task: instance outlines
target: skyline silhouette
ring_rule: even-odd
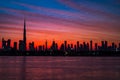
[[[92,54],[96,55],[96,54],[99,55],[105,55],[103,54],[108,55],[113,55],[117,53],[117,57],[119,55],[118,52],[120,52],[120,42],[119,44],[115,44],[113,41],[112,44],[108,45],[108,41],[101,41],[101,43],[99,46],[98,43],[93,44],[93,42],[91,39],[90,42],[84,42],[82,43],[78,41],[77,40],[76,44],[71,43],[70,45],[67,41],[65,41],[59,46],[61,47],[58,47],[58,43],[57,43],[53,40],[51,45],[49,48],[48,45],[47,39],[44,45],[35,46],[34,43],[36,42],[31,41],[33,42],[29,42],[28,46],[28,50],[27,47],[27,38],[26,31],[27,33],[26,26],[26,21],[24,18],[23,34],[23,40],[19,40],[19,43],[15,42],[14,41],[14,45],[15,46],[11,47],[11,39],[6,40],[5,41],[3,37],[2,40],[2,47],[0,51],[3,52],[1,53],[7,52],[7,55],[12,53],[12,55],[20,55],[16,53],[19,52],[25,53],[25,56],[27,51],[28,55],[34,55],[34,54],[39,52],[40,54],[37,55],[47,55],[45,56],[57,55],[61,56],[62,54],[63,56],[70,55],[74,56],[85,55],[94,55]],[[91,54],[89,54],[90,52]],[[3,53],[2,55],[4,55]],[[108,53],[110,54],[107,54]]]
[[[60,46],[59,48],[58,45],[55,41],[53,41],[51,46],[49,47],[47,46],[48,42],[46,41],[44,45],[40,45],[35,47],[34,42],[30,42],[29,45],[29,49],[27,50],[25,50],[25,45],[23,40],[19,40],[19,45],[18,47],[17,45],[18,43],[16,42],[14,42],[14,46],[13,47],[9,46],[11,45],[11,39],[5,40],[4,39],[3,37],[2,42],[2,48],[0,50],[0,55],[9,55],[16,56],[14,55],[20,56],[24,56],[24,55],[28,56],[32,56],[36,55],[37,56],[120,56],[120,42],[118,47],[114,42],[110,45],[109,46],[107,41],[101,41],[101,45],[98,45],[98,43],[93,44],[93,42],[91,39],[89,43],[87,42],[80,43],[78,40],[74,46],[74,44],[70,44],[66,42],[68,41],[64,41]],[[93,46],[94,44],[94,48]]]
[[[114,0],[95,0],[91,1],[79,0],[76,1],[72,0],[52,0],[49,2],[46,0],[41,0],[37,2],[33,0],[29,1],[25,0],[23,1],[19,0],[15,0],[11,1],[5,0],[6,1],[1,1],[0,6],[0,45],[1,51],[20,51],[24,52],[33,51],[39,52],[42,51],[46,51],[53,52],[57,50],[58,51],[62,51],[66,53],[66,54],[72,52],[72,51],[78,53],[83,51],[86,52],[86,51],[90,52],[95,51],[95,53],[101,51],[113,51],[117,52],[119,51],[120,39],[120,26],[120,22],[119,24],[120,18],[120,9],[119,11],[120,5],[118,5],[119,1],[114,2]],[[27,25],[26,23],[27,20]]]

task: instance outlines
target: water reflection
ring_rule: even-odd
[[[27,70],[26,65],[27,65],[26,60],[26,56],[23,56],[23,60],[21,61],[23,61],[21,67],[21,77],[22,79],[20,80],[26,80],[26,76],[27,78],[26,73],[26,68]]]
[[[0,79],[3,80],[107,80],[105,79],[114,80],[119,80],[120,78],[120,58],[118,57],[37,57],[33,56],[29,57],[22,56],[18,57],[6,56],[1,56],[0,59]]]

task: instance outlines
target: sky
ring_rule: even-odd
[[[59,43],[59,44],[65,40],[66,40],[70,43],[75,43],[76,41],[80,41],[80,42],[93,40],[94,42],[98,42],[102,40],[106,40],[110,42],[114,42],[116,43],[120,42],[120,0],[1,0],[0,3],[0,45],[3,37],[6,40],[10,38],[14,43],[14,41],[18,42],[23,39],[23,34],[24,18],[26,19],[27,35],[27,44],[32,41],[34,41],[36,46],[44,44],[46,40],[50,43],[54,40]]]

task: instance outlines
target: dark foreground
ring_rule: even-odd
[[[34,56],[14,56],[0,56],[0,80],[120,80],[120,57],[51,57],[45,56],[47,57],[40,56],[42,57]]]
[[[120,56],[120,51],[82,51],[78,52],[72,51],[26,51],[22,52],[18,51],[0,51],[0,56]]]

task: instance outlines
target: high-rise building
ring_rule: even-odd
[[[74,50],[76,53],[77,49],[76,45],[74,45],[74,46]]]
[[[98,49],[98,45],[99,44],[95,43],[95,51],[99,50]]]
[[[86,51],[89,51],[89,43],[87,43],[86,46]]]
[[[104,51],[105,47],[104,41],[101,41],[101,50]]]
[[[30,42],[32,43],[29,43],[29,50],[31,51],[35,51],[34,44],[34,42]]]
[[[25,45],[23,40],[19,40],[19,51],[26,51],[24,49],[26,48],[24,47]]]
[[[41,46],[38,46],[38,50],[41,51],[43,51],[43,46],[39,45]]]
[[[80,44],[80,49],[82,52],[83,48],[83,44]]]
[[[17,42],[14,42],[14,50],[17,50]]]
[[[64,51],[64,44],[61,44],[60,49],[60,51]]]
[[[73,48],[73,44],[71,44],[71,48]]]
[[[11,50],[11,39],[6,40],[8,41],[4,40],[4,38],[2,38],[2,49],[8,51],[6,50]]]
[[[68,50],[67,49],[67,41],[64,41],[64,49],[65,47],[64,51]]]
[[[56,45],[56,50],[58,50],[58,44],[56,42],[55,47]]]
[[[105,45],[105,50],[107,50],[108,46],[108,42],[106,41],[105,40],[104,47]]]
[[[11,48],[10,44],[11,46],[11,39],[8,39],[7,44],[7,49],[10,50]]]
[[[57,50],[57,46],[54,40],[52,43],[51,50],[54,50],[52,51]]]
[[[115,51],[115,44],[116,43],[112,42],[111,50],[114,51]]]
[[[91,39],[90,44],[90,51],[94,50],[93,49],[93,45],[91,44],[93,44]]]
[[[4,38],[2,38],[2,49],[6,49],[6,40],[5,42]]]
[[[87,46],[85,42],[83,42],[83,51],[86,51]]]
[[[26,51],[26,22],[24,18],[24,26],[23,33],[23,37],[24,47],[24,51]]]
[[[78,40],[77,43],[77,48],[76,46],[77,51],[79,51],[80,45]]]
[[[69,43],[68,46],[68,51],[71,51],[71,47]]]
[[[47,44],[47,40],[46,40],[45,44],[46,52],[48,48],[47,49],[48,42]]]

